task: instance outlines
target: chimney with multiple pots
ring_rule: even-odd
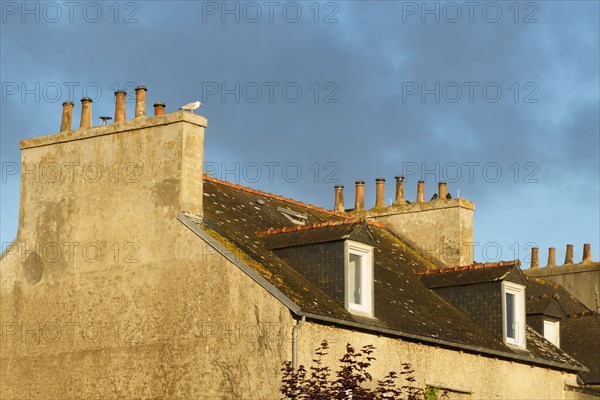
[[[379,176],[375,181],[376,187],[375,198],[375,209],[386,208],[385,197],[385,178]],[[404,176],[395,176],[396,183],[395,192],[395,199],[391,205],[394,206],[402,206],[412,203],[404,198]],[[365,183],[362,179],[355,182],[356,188],[356,196],[353,211],[365,211],[364,194],[364,187]],[[335,193],[334,212],[345,212],[343,193],[344,185],[335,185]],[[448,195],[447,186],[445,182],[438,182],[438,189],[437,198],[430,201],[445,200],[452,198]],[[416,203],[425,203],[425,183],[422,179],[418,181]],[[160,115],[157,111],[154,115]]]
[[[586,242],[583,246],[583,253],[582,260],[579,264],[591,263],[593,262],[591,254],[590,244]],[[563,265],[574,264],[573,255],[573,244],[567,244],[566,246],[565,261]],[[556,250],[553,246],[548,249],[548,256],[547,267],[556,267]],[[532,247],[531,252],[531,263],[530,268],[539,268],[538,251],[538,247]]]
[[[126,121],[126,100],[127,92],[124,90],[117,90],[115,93],[115,110],[114,123],[119,122]],[[92,106],[93,100],[88,97],[81,98],[81,113],[80,128],[86,129],[92,127]],[[146,95],[147,89],[143,86],[139,86],[135,88],[136,99],[135,112],[135,118],[144,118],[147,116],[146,111]],[[72,130],[72,119],[74,103],[66,100],[63,104],[60,132],[67,132]],[[165,103],[158,102],[154,104],[154,116],[165,115]],[[104,124],[111,118],[103,117]]]

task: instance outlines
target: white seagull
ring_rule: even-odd
[[[189,103],[178,109],[181,110],[187,110],[193,113],[193,109],[194,110],[200,107],[203,104],[199,101],[194,101],[196,102]]]

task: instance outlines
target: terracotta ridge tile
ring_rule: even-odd
[[[348,218],[341,220],[330,220],[320,223],[314,223],[310,225],[297,226],[293,227],[289,227],[275,228],[271,227],[265,230],[257,231],[256,234],[260,236],[271,234],[287,233],[295,231],[323,228],[324,227],[329,227],[341,225],[351,225],[361,223],[364,221],[364,218],[353,217],[355,218]],[[383,224],[373,221],[368,221],[368,219],[366,224],[384,228]]]
[[[502,261],[491,263],[473,263],[468,265],[438,269],[428,269],[415,272],[419,275],[424,275],[440,273],[456,272],[459,271],[481,269],[488,268],[492,268],[516,265],[518,264],[518,260],[513,260],[511,261]]]
[[[594,311],[588,310],[589,311],[585,311],[578,313],[572,313],[566,317],[570,318],[576,318],[585,316],[589,316],[594,315]]]

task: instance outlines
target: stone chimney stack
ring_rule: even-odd
[[[360,211],[364,210],[364,181],[362,180],[357,180],[355,183],[356,188],[355,203],[355,209],[356,211]]]
[[[114,122],[126,121],[126,110],[125,106],[126,94],[127,94],[125,90],[116,90],[115,93],[116,100],[115,105],[115,115]]]
[[[154,103],[154,114],[155,116],[164,115],[165,111],[165,107],[166,107],[165,103],[161,102],[158,102]]]
[[[582,263],[591,262],[592,262],[591,250],[590,245],[589,243],[585,243],[583,248],[583,252]]]
[[[61,132],[70,131],[72,130],[72,113],[74,105],[74,103],[70,101],[65,101],[63,104],[63,108],[61,122],[61,126],[60,130]]]
[[[376,200],[375,207],[385,207],[385,179],[381,177],[377,178],[376,179]]]
[[[447,187],[446,182],[439,182],[438,185],[438,193],[439,199],[446,199],[447,193]]]
[[[335,200],[334,211],[341,213],[345,212],[344,203],[343,192],[344,186],[342,185],[336,185],[335,188]]]
[[[573,262],[573,245],[571,244],[567,244],[566,248],[566,252],[564,264],[572,264]]]
[[[92,99],[88,97],[81,98],[82,108],[80,124],[80,128],[82,128],[86,129],[91,127],[92,112],[91,107],[92,109]]]
[[[539,247],[532,247],[531,252],[531,264],[530,268],[539,268],[538,248]]]
[[[376,178],[376,198],[375,207],[364,211],[363,181],[357,181],[357,198],[355,209],[367,218],[384,224],[386,228],[410,241],[412,245],[426,253],[435,261],[448,267],[473,264],[474,247],[473,243],[473,220],[474,204],[466,199],[454,198],[447,199],[447,187],[445,182],[439,182],[439,196],[443,201],[433,201],[425,202],[424,180],[418,181],[416,202],[406,201],[404,195],[404,176],[396,176],[396,192],[393,207],[386,207],[384,196],[384,178]]]
[[[396,181],[396,187],[395,200],[393,204],[394,205],[402,205],[406,204],[406,202],[404,198],[404,176],[397,176],[395,177]]]
[[[146,87],[142,86],[138,86],[135,90],[136,96],[135,118],[147,117],[146,116],[146,91],[147,91]]]
[[[556,266],[555,255],[555,249],[554,247],[550,247],[548,250],[548,260],[547,267],[552,267]]]
[[[424,201],[424,182],[423,180],[419,180],[418,183],[417,193],[417,197],[416,201],[419,203],[425,202]]]
[[[165,230],[174,229],[182,236],[185,231],[175,219],[183,211],[199,216],[203,215],[203,187],[204,133],[208,123],[202,115],[188,113],[172,113],[150,118],[124,120],[124,90],[116,93],[117,102],[116,115],[121,122],[92,127],[92,98],[82,98],[81,129],[24,140],[20,142],[23,170],[45,170],[54,165],[69,165],[72,172],[55,175],[50,183],[33,174],[21,174],[20,209],[28,212],[20,215],[17,239],[19,243],[46,243],[134,243],[139,246],[138,258],[156,259],[165,254],[158,244],[174,242],[161,237]],[[87,262],[76,257],[74,262],[63,256],[58,262],[49,262],[40,256],[32,267],[32,276],[53,281],[65,276],[65,271],[78,270],[70,263]],[[68,130],[68,115],[72,105],[67,103],[64,107],[62,129]],[[99,262],[96,266],[106,266],[113,258],[104,257],[105,263]],[[152,237],[160,237],[156,242],[147,242]],[[93,229],[82,229],[91,222]],[[95,166],[94,170],[84,169],[89,165]],[[122,228],[123,221],[128,221],[127,228]],[[104,255],[109,247],[103,247]]]

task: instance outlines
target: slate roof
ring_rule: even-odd
[[[574,296],[560,285],[552,281],[541,278],[537,278],[528,276],[527,281],[528,286],[526,291],[528,307],[527,311],[529,312],[530,303],[532,303],[531,307],[541,307],[544,303],[543,299],[555,299],[560,307],[565,316],[590,311],[588,307],[586,306]]]
[[[585,313],[575,314],[561,321],[562,326],[561,331],[561,348],[562,348],[580,362],[589,368],[589,372],[584,372],[578,373],[586,384],[600,385],[600,339],[600,315],[596,312],[583,312]],[[593,338],[590,340],[585,340],[585,338]]]
[[[548,296],[531,296],[526,299],[526,314],[529,315],[541,315],[558,318],[564,318],[565,315],[556,298]]]
[[[509,280],[525,284],[525,278],[518,268],[521,265],[518,259],[513,261],[502,261],[495,263],[475,263],[470,265],[450,268],[445,268],[436,270],[428,269],[417,272],[425,286],[431,289],[436,288],[455,286],[460,286],[473,284]]]
[[[374,250],[374,318],[363,317],[352,314],[272,252],[264,239],[269,228],[290,227],[291,222],[278,208],[286,208],[305,215],[308,224],[326,224],[330,221],[348,222],[348,216],[292,200],[211,178],[205,176],[204,189],[203,218],[188,214],[179,215],[180,220],[234,263],[292,310],[295,314],[349,328],[373,331],[383,334],[449,347],[568,370],[586,370],[583,366],[563,352],[555,348],[531,329],[527,331],[528,350],[524,351],[505,345],[502,340],[461,312],[423,285],[416,272],[425,269],[436,269],[438,266],[413,250],[396,236],[378,224],[369,224],[368,228],[377,244]],[[295,229],[296,234],[321,231],[316,227],[312,229]],[[351,226],[352,223],[329,224],[329,228]]]

